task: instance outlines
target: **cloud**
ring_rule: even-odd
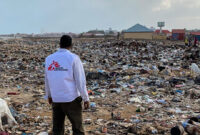
[[[180,6],[185,9],[200,8],[200,0],[161,0],[158,4],[158,5],[152,8],[153,13],[154,12],[157,12],[166,10],[170,10],[172,8],[180,7]]]
[[[162,0],[160,4],[159,5],[159,6],[153,8],[152,10],[155,12],[157,12],[163,10],[170,9],[172,5],[172,0]]]

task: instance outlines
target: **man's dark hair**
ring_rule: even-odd
[[[72,38],[68,35],[63,35],[60,39],[60,48],[68,48],[72,46]]]
[[[181,132],[178,126],[174,127],[171,129],[171,135],[180,135],[181,133]]]
[[[193,117],[189,119],[191,120],[188,121],[189,124],[193,124],[193,120],[195,122],[199,122],[199,119],[197,117]]]

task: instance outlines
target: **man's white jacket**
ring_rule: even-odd
[[[53,102],[70,102],[72,101],[79,96],[81,96],[82,97],[84,101],[89,101],[89,99],[86,87],[86,82],[84,69],[81,61],[79,57],[68,50],[66,49],[59,49],[58,51],[48,56],[45,60],[45,89],[46,95],[45,97],[46,99],[50,97],[52,98]]]

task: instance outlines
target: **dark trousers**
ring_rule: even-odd
[[[75,101],[64,103],[52,103],[53,113],[53,135],[64,135],[65,128],[64,130],[65,124],[65,116],[67,116],[70,121],[72,125],[73,135],[85,135],[82,123],[82,99],[83,98],[79,97],[74,100]]]

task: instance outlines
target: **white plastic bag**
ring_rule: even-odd
[[[191,68],[192,73],[199,74],[200,74],[200,70],[197,64],[193,63],[192,64],[190,68]]]
[[[48,133],[46,132],[42,132],[37,135],[48,135]]]

